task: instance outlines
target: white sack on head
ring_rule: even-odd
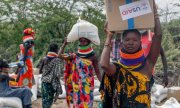
[[[88,39],[96,45],[100,45],[100,41],[98,33],[98,29],[97,26],[96,26],[93,24],[87,21],[79,19],[75,25],[74,24],[70,32],[67,37],[67,42],[73,42],[78,40],[80,40],[78,39],[83,37]]]

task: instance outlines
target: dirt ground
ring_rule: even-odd
[[[53,104],[51,108],[68,108],[66,104],[66,103],[65,99],[58,99],[55,104]],[[32,105],[32,108],[42,108],[42,99],[40,98],[37,99],[39,100],[34,101]],[[94,102],[93,107],[94,108],[98,108],[98,102]]]

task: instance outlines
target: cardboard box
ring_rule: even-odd
[[[154,28],[155,25],[154,22],[153,0],[105,0],[106,18],[107,16],[108,23],[108,27],[110,31],[121,31],[129,29],[149,29]]]

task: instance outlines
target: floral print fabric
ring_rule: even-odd
[[[93,104],[93,96],[94,84],[93,67],[92,63],[90,60],[78,57],[77,55],[73,60],[68,60],[66,64],[65,65],[65,72],[64,72],[66,91],[66,99],[69,106],[70,107],[72,107],[72,106],[69,105],[73,103],[73,108],[92,108]]]

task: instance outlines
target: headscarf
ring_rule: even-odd
[[[29,41],[30,40],[34,40],[34,35],[35,33],[32,28],[26,28],[23,32],[24,36],[23,37],[23,42]]]

